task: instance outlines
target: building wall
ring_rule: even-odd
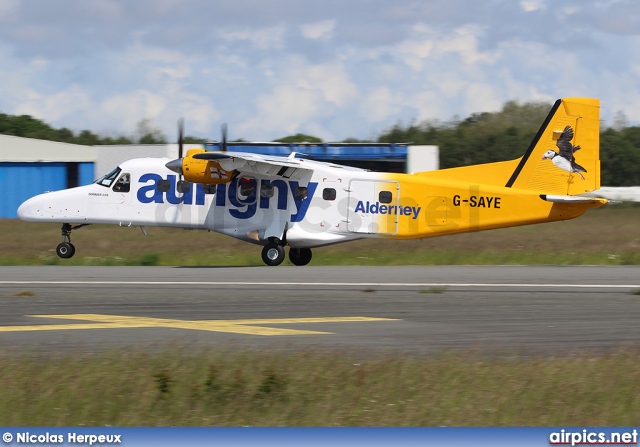
[[[45,192],[65,189],[71,185],[80,186],[92,183],[93,179],[93,163],[89,162],[76,163],[66,162],[0,162],[0,191],[4,191],[0,204],[0,218],[16,218],[19,205],[31,197]]]
[[[0,135],[0,162],[91,162],[95,161],[97,154],[96,150],[93,146],[88,146],[18,137],[6,135]]]
[[[108,173],[121,163],[128,160],[136,158],[169,158],[173,159],[178,158],[178,144],[160,144],[156,145],[118,145],[94,146],[97,153],[94,176],[98,178]],[[203,145],[193,145],[189,144],[184,146],[184,152],[192,147],[203,148]]]
[[[430,171],[439,169],[439,147],[434,145],[420,145],[416,146],[409,146],[408,149],[406,162],[406,173],[412,173]]]

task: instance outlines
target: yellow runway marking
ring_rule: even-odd
[[[148,328],[171,328],[267,336],[286,335],[333,334],[330,332],[265,327],[265,325],[320,323],[360,322],[383,321],[393,321],[395,319],[367,317],[331,317],[309,318],[257,319],[231,320],[197,320],[193,321],[142,317],[123,316],[92,314],[70,314],[68,315],[30,315],[30,317],[55,319],[88,321],[92,323],[27,325],[11,326],[0,326],[0,332],[39,331],[62,330],[99,329]]]

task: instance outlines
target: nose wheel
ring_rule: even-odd
[[[72,258],[75,253],[75,247],[72,243],[68,242],[61,242],[56,248],[56,252],[59,257],[65,259]]]

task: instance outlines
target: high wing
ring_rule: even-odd
[[[249,173],[281,177],[289,179],[299,179],[304,175],[312,172],[314,170],[309,166],[305,166],[304,159],[296,158],[296,153],[292,153],[289,157],[268,156],[252,153],[230,152],[204,152],[193,155],[194,159],[213,161],[217,161],[221,168],[227,171],[237,171],[240,173]]]
[[[329,168],[334,168],[346,171],[367,171],[359,168],[300,158],[302,154],[294,152],[287,157],[263,155],[254,153],[236,152],[212,152],[201,149],[190,149],[184,157],[169,162],[164,166],[184,177],[186,181],[194,183],[213,184],[226,183],[241,174],[258,175],[286,179],[296,181],[308,181],[318,166],[323,166]]]

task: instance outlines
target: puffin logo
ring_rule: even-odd
[[[586,178],[581,174],[588,171],[585,168],[576,163],[574,153],[580,150],[580,146],[575,146],[570,142],[574,137],[574,132],[571,126],[566,126],[564,130],[561,134],[556,143],[556,144],[559,149],[559,153],[552,150],[546,151],[542,157],[542,160],[549,159],[559,168],[570,173],[577,173],[583,181]]]

